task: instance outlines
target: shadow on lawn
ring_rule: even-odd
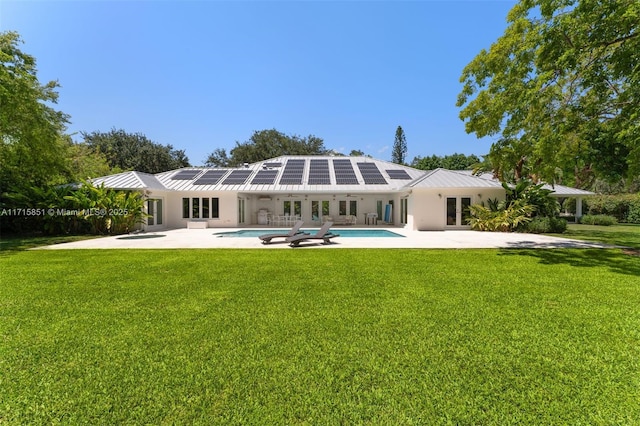
[[[540,263],[550,265],[563,264],[572,266],[585,268],[590,267],[607,267],[611,272],[636,276],[640,276],[640,258],[635,250],[617,249],[603,249],[599,248],[583,249],[525,249],[504,249],[500,250],[499,255],[506,256],[528,256],[538,258]]]

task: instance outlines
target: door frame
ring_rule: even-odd
[[[450,229],[470,229],[471,225],[464,223],[464,218],[462,200],[467,198],[469,201],[469,207],[473,201],[473,196],[469,195],[444,195],[444,220],[445,228]],[[453,223],[450,223],[450,219],[449,202],[450,198],[455,200],[455,215],[453,218]]]
[[[166,223],[166,205],[164,197],[150,197],[145,200],[144,212],[149,215],[149,202],[153,202],[153,206],[152,211],[154,216],[145,218],[144,229],[150,231],[155,230],[162,229],[166,228],[165,221]],[[160,204],[160,215],[158,215],[158,201]],[[153,223],[154,224],[149,224],[151,218]],[[158,218],[160,219],[160,223],[158,223]]]

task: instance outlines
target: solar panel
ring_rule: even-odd
[[[379,170],[375,163],[365,162],[358,162],[357,164],[363,177],[365,184],[389,184]]]
[[[193,183],[193,185],[213,185],[217,184],[220,179],[229,171],[225,170],[208,170]]]
[[[277,170],[259,170],[251,182],[251,184],[265,184],[269,185],[274,183],[278,172]]]
[[[230,175],[222,182],[223,185],[238,184],[244,184],[247,179],[252,173],[254,171],[250,170],[243,169],[241,170],[236,170],[232,171]]]
[[[386,170],[387,174],[389,175],[390,179],[399,180],[410,180],[411,178],[408,173],[404,170],[398,169],[392,169],[390,170]]]
[[[306,160],[302,159],[289,159],[286,164],[279,182],[280,184],[293,185],[298,185],[302,184],[302,180],[304,172]]]
[[[333,160],[335,179],[336,177],[336,184],[341,185],[348,184],[355,185],[359,184],[357,177],[354,170],[352,166],[351,160],[347,159],[335,159]]]
[[[327,160],[312,159],[310,162],[310,168],[309,172],[308,183],[312,185],[331,185],[331,179],[329,165]]]
[[[202,172],[202,170],[196,170],[190,169],[192,170],[181,170],[171,177],[172,180],[191,180],[195,178],[196,176]]]
[[[282,166],[282,163],[278,162],[269,162],[267,163],[263,163],[264,168],[265,167],[272,168],[278,168]]]

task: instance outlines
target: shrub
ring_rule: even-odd
[[[526,232],[539,234],[544,233],[565,233],[567,226],[567,222],[565,219],[553,217],[537,217],[527,224],[526,228]]]
[[[472,205],[470,207],[471,218],[469,220],[472,229],[482,231],[512,232],[522,228],[531,220],[531,215],[535,208],[522,200],[518,200],[501,210],[493,211],[491,209],[478,204]]]
[[[625,217],[627,223],[633,223],[640,224],[640,194],[636,198],[629,203],[629,207],[627,212],[626,219]]]
[[[615,217],[607,215],[585,215],[581,217],[580,221],[582,224],[593,225],[608,226],[617,224],[617,219]]]
[[[586,212],[590,215],[607,215],[615,217],[618,221],[623,222],[640,223],[640,195],[636,194],[621,194],[617,195],[601,195],[587,198],[585,201],[586,207]],[[633,222],[637,220],[639,222]]]

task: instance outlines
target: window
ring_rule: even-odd
[[[183,207],[183,212],[182,217],[185,218],[189,218],[190,216],[190,207],[189,198],[184,198],[182,199]]]
[[[200,218],[200,199],[198,198],[192,198],[192,218]]]
[[[188,219],[190,218],[197,219],[201,218],[206,219],[212,218],[213,219],[219,219],[219,198],[199,198],[195,197],[193,198],[183,198],[183,218]],[[156,207],[161,211],[161,205]]]
[[[209,212],[210,214],[209,205],[209,198],[202,198],[202,218],[206,218],[205,219],[209,218]]]
[[[357,201],[355,200],[349,200],[348,204],[346,200],[342,200],[340,201],[339,202],[339,215],[342,216],[350,215],[357,216]],[[348,210],[347,211],[347,207],[348,205]]]
[[[212,198],[211,201],[211,218],[215,219],[219,219],[219,198]]]

